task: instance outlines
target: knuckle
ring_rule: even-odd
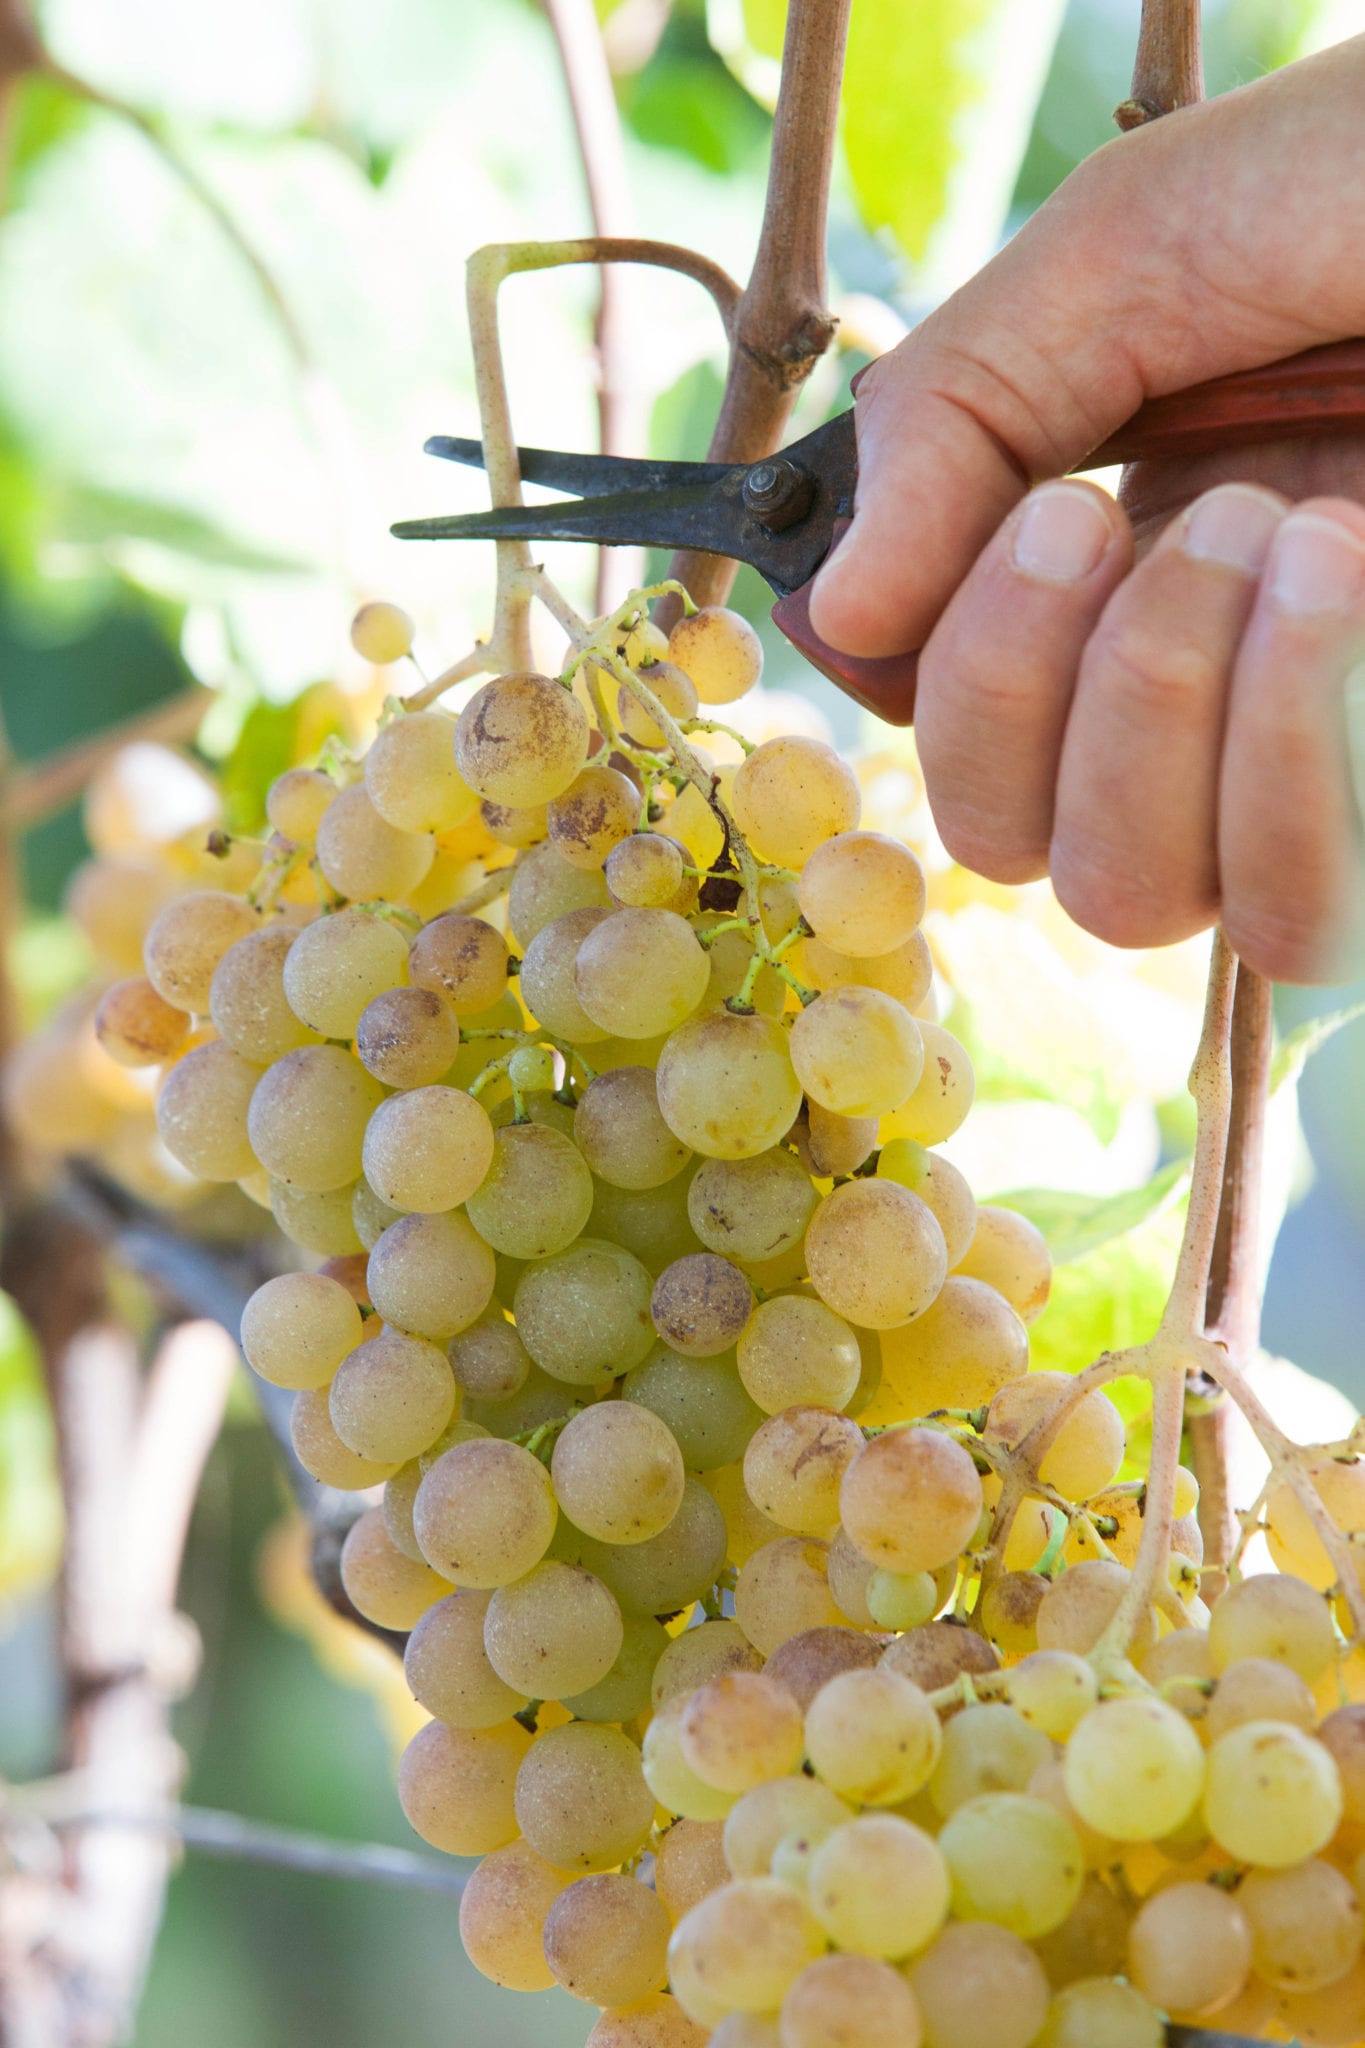
[[[1083,665],[1084,679],[1101,681],[1109,694],[1118,694],[1138,719],[1178,730],[1204,724],[1209,701],[1223,686],[1223,664],[1212,652],[1185,639],[1176,625],[1133,613],[1102,621],[1088,646]]]

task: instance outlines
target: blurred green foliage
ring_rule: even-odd
[[[200,0],[46,0],[43,31],[67,68],[149,120],[247,238],[255,268],[164,154],[118,111],[34,82],[18,98],[6,218],[0,224],[0,709],[16,756],[28,762],[201,679],[218,689],[232,823],[257,823],[261,788],[294,748],[302,691],[359,684],[344,627],[358,595],[394,594],[413,611],[431,665],[459,653],[486,626],[491,577],[483,550],[405,550],[386,536],[391,518],[478,502],[478,479],[434,473],[419,451],[431,430],[468,431],[475,415],[462,303],[462,261],[482,241],[583,232],[588,216],[552,37],[532,0]],[[1085,0],[856,0],[831,225],[833,292],[869,292],[910,318],[979,263],[1111,129],[1109,111],[1126,90],[1135,7]],[[140,2047],[348,2048],[399,2033],[406,2048],[552,2048],[583,2039],[586,2013],[558,1995],[519,2001],[491,1991],[461,1961],[450,1902],[191,1860],[174,1885],[136,2037]],[[260,1431],[233,1427],[216,1454],[197,1514],[184,1595],[206,1639],[205,1677],[180,1717],[192,1798],[352,1838],[402,1839],[382,1732],[363,1694],[341,1689],[260,1604],[253,1563],[281,1499]],[[700,246],[743,276],[759,221],[784,0],[597,0],[617,69],[632,197],[641,232]],[[1015,1198],[1068,1240],[1038,1362],[1062,1365],[1148,1328],[1180,1220],[1179,1165],[1138,1197],[1085,1205],[1035,1194]],[[1114,1062],[1059,997],[1042,1012],[1001,1002],[1012,974],[983,929],[959,1019],[980,1059],[984,1092],[1075,1100],[1100,1136],[1115,1126]],[[517,427],[526,440],[588,446],[594,433],[590,276],[564,273],[512,285],[502,321]],[[654,273],[634,283],[635,357],[657,453],[701,454],[720,393],[719,329],[694,287]],[[0,1556],[20,1539],[35,1556],[57,1533],[26,1481],[47,1459],[47,1422],[32,1347],[0,1301]],[[1211,0],[1209,89],[1219,90],[1349,28],[1339,0]],[[0,1647],[0,1771],[45,1769],[54,1704],[41,1614]],[[1329,1173],[1365,1222],[1363,1053],[1343,1036],[1309,1077]],[[49,912],[84,845],[72,812],[29,835],[24,850],[31,903]],[[34,926],[21,942],[20,971],[35,999],[52,994],[77,959],[56,925]],[[1321,1354],[1301,1362],[1363,1384],[1354,1331],[1315,1324]],[[845,403],[854,355],[821,366],[802,402],[807,423]],[[1319,1305],[1332,1293],[1310,1261],[1342,1228],[1341,1192],[1288,1285]],[[771,637],[773,680],[829,696]],[[566,588],[584,593],[590,565],[563,548],[548,555]],[[745,575],[735,599],[768,635],[766,591]]]

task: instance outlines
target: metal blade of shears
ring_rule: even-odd
[[[469,538],[565,540],[606,545],[686,546],[748,559],[744,538],[724,503],[716,504],[710,491],[685,487],[671,491],[619,491],[614,494],[525,507],[498,507],[470,513],[399,522],[390,529],[397,538],[438,540]]]
[[[723,481],[731,471],[744,465],[659,460],[522,447],[517,450],[522,480],[585,498],[605,496],[627,491],[667,491],[679,486],[709,487]],[[423,452],[475,468],[485,467],[482,443],[478,438],[434,435],[425,442]]]

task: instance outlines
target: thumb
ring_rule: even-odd
[[[1066,472],[1124,422],[1145,399],[1354,332],[1360,313],[1321,289],[1339,262],[1343,226],[1325,202],[1362,149],[1347,91],[1365,83],[1365,38],[1211,102],[1165,117],[1106,146],[1084,163],[993,261],[861,378],[856,405],[860,481],[853,526],[816,578],[809,611],[816,632],[831,645],[858,656],[884,656],[921,647],[953,592],[1010,509],[1035,482]]]

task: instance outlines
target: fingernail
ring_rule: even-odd
[[[1012,554],[1015,566],[1025,574],[1047,581],[1070,583],[1079,582],[1099,564],[1109,543],[1112,528],[1099,499],[1087,488],[1060,483],[1037,488],[1025,502],[1013,536]]]
[[[1272,551],[1268,590],[1276,602],[1286,611],[1307,614],[1345,610],[1358,600],[1365,585],[1365,546],[1348,529],[1332,519],[1308,512],[1291,513],[1282,523]]]
[[[1284,508],[1264,492],[1239,484],[1228,484],[1205,493],[1188,511],[1180,544],[1184,553],[1195,559],[1213,562],[1255,576],[1261,572],[1275,535],[1284,518]]]

